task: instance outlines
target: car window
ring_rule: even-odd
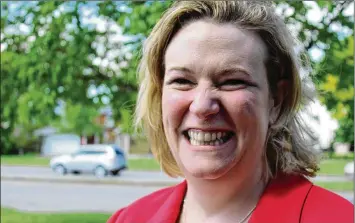
[[[77,155],[90,155],[101,154],[105,154],[105,151],[101,151],[87,150],[82,150],[78,152]]]
[[[103,151],[91,151],[90,154],[104,154],[107,152]]]
[[[86,155],[90,153],[90,151],[82,150],[80,151],[75,155]]]
[[[113,147],[116,154],[117,155],[124,155],[123,151],[118,147]]]

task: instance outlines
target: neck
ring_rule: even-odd
[[[222,216],[229,217],[233,217],[233,219],[242,219],[247,215],[249,211],[253,209],[257,203],[264,189],[265,184],[261,179],[261,168],[257,167],[251,171],[247,171],[239,169],[230,171],[222,177],[215,179],[199,179],[192,177],[186,177],[188,185],[188,189],[186,193],[185,204],[188,210],[193,210],[194,219],[222,218]]]

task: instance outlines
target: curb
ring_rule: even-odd
[[[1,164],[1,167],[29,167],[29,168],[33,167],[46,169],[51,168],[48,164],[47,166],[41,165],[29,165],[13,164]],[[148,169],[132,169],[128,167],[126,169],[133,172],[136,171],[154,172],[161,172],[161,170],[159,169],[153,169],[155,170],[150,169],[146,170]]]
[[[32,165],[14,164],[1,164],[1,166],[8,167],[31,167],[46,168],[50,168],[49,166],[37,165]],[[316,177],[346,177],[346,175],[342,174],[343,175],[331,174],[317,174]],[[161,170],[149,170],[141,169],[143,170],[138,169],[134,170],[127,168],[128,170],[133,172],[136,171],[156,172],[161,172]],[[137,158],[133,158],[131,159],[135,159]],[[353,179],[349,179],[350,181]]]
[[[60,183],[65,184],[65,183],[74,184],[80,184],[103,185],[114,185],[121,186],[144,187],[168,187],[176,185],[180,183],[179,181],[174,182],[158,181],[135,181],[123,180],[113,181],[102,179],[82,179],[78,180],[72,179],[56,178],[52,178],[44,179],[46,178],[26,177],[16,176],[12,177],[6,176],[1,176],[1,180],[5,181],[32,182]],[[333,192],[340,193],[352,193],[355,191],[349,190],[335,190],[337,191],[332,190]]]
[[[14,181],[40,182],[57,183],[63,183],[82,184],[103,185],[133,186],[140,187],[166,187],[173,186],[179,183],[180,182],[175,182],[153,181],[155,182],[149,181],[129,181],[125,180],[111,181],[103,179],[102,180],[98,179],[85,179],[75,180],[71,179],[49,178],[48,179],[32,177],[31,178],[27,177],[23,177],[19,176],[15,177],[1,176],[1,180]]]

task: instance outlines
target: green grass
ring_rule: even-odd
[[[353,160],[354,158],[354,152],[346,153],[348,154],[338,155],[334,153],[326,152],[324,154],[323,152],[323,157],[327,158],[336,159],[348,159]]]
[[[355,184],[351,181],[348,181],[344,182],[315,182],[314,184],[327,189],[329,190],[340,191],[353,191],[354,185]]]
[[[50,159],[46,157],[42,157],[35,154],[26,154],[24,155],[1,155],[1,164],[4,165],[22,165],[41,166],[47,166],[49,165],[49,161]]]
[[[160,170],[160,167],[158,163],[155,159],[149,158],[141,158],[137,159],[129,159],[128,162],[128,169],[131,170]]]
[[[132,140],[130,151],[132,154],[145,154],[149,153],[149,145],[148,141],[144,138],[138,138],[134,140]]]
[[[24,156],[14,155],[2,155],[1,158],[1,164],[4,165],[20,165],[37,166],[41,166],[48,167],[50,158],[43,157],[37,156],[33,154],[22,155]],[[156,160],[148,158],[141,158],[137,159],[129,159],[128,162],[128,169],[131,170],[160,170],[159,164],[158,164]]]
[[[56,214],[50,213],[31,213],[18,211],[14,209],[7,208],[1,207],[1,223],[59,223],[74,223],[78,222],[83,223],[103,223],[107,221],[111,214],[91,213],[54,213]]]
[[[351,162],[351,159],[324,159],[326,160],[322,160],[320,164],[320,169],[318,173],[319,174],[340,175],[344,175],[344,169],[345,165],[349,162]]]
[[[12,155],[1,155],[1,164],[10,165],[31,165],[44,166],[48,167],[49,163],[49,158],[42,157],[32,154],[22,155],[24,156]],[[317,174],[344,175],[344,166],[352,160],[349,158],[339,159],[341,158],[335,158],[333,159],[324,159],[320,164],[320,170]],[[161,170],[156,160],[148,158],[141,158],[139,159],[128,159],[128,168],[131,170]]]

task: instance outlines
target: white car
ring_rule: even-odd
[[[109,174],[118,175],[120,171],[126,168],[126,159],[124,153],[121,149],[114,145],[91,144],[93,145],[82,145],[76,153],[68,155],[62,155],[55,157],[50,160],[50,166],[54,172],[58,174],[63,175],[70,172],[78,174],[85,172],[93,173],[96,177],[103,177]]]
[[[347,163],[344,168],[344,172],[346,176],[353,178],[354,176],[354,160],[353,162]]]

